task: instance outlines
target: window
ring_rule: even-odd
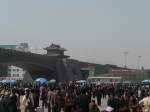
[[[16,71],[16,69],[13,69],[13,71]]]
[[[8,69],[9,72],[11,72],[11,69]]]

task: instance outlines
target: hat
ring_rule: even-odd
[[[112,107],[108,106],[107,105],[106,111],[108,112],[112,112],[114,109]]]

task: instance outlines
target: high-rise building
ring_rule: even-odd
[[[19,67],[14,66],[12,65],[8,65],[0,64],[0,77],[10,77],[12,79],[19,80],[23,80],[23,77],[26,71]],[[29,52],[29,50],[28,43],[21,43],[18,45],[0,45],[0,48],[9,49],[17,50],[20,51],[25,52]]]

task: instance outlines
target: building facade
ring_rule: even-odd
[[[26,71],[19,67],[18,67],[11,65],[0,65],[0,69],[1,67],[0,72],[0,77],[8,77],[15,80],[23,80],[24,75],[26,72]],[[21,43],[18,45],[0,45],[0,48],[9,49],[11,49],[24,52],[29,52],[29,50],[28,43]]]

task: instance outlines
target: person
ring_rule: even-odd
[[[122,95],[120,103],[120,110],[118,111],[123,112],[130,112],[129,104],[129,100],[128,95],[127,97],[124,93],[124,95]]]
[[[143,105],[143,110],[147,110],[147,112],[149,112],[150,110],[150,96],[143,98],[139,103],[142,107]]]
[[[66,104],[70,101],[70,97],[68,93],[66,92],[65,96],[64,97],[64,103]]]
[[[95,103],[95,100],[91,100],[91,102],[89,104],[89,109],[90,111]]]
[[[48,111],[49,112],[51,112],[52,104],[52,98],[53,92],[51,87],[48,91],[47,101]]]
[[[41,91],[41,94],[42,106],[44,109],[44,105],[47,109],[47,99],[48,91],[46,87],[43,87]]]
[[[138,97],[139,102],[141,99],[141,89],[139,87],[137,91]]]
[[[101,101],[102,95],[102,91],[101,87],[98,87],[96,92],[97,100],[98,105],[101,106]]]
[[[89,112],[100,112],[100,111],[95,102],[95,100],[92,100],[89,105]]]
[[[18,98],[15,93],[15,90],[13,88],[12,93],[10,96],[11,106],[11,111],[13,112],[17,112],[18,110],[17,105],[18,107]]]
[[[0,99],[0,112],[3,112],[4,110],[4,106],[3,105],[4,99],[3,101],[4,97],[4,90],[1,90],[0,96],[1,94]]]
[[[40,91],[37,85],[36,85],[34,89],[34,93],[35,103],[35,107],[39,107],[39,101],[40,95]]]
[[[3,106],[2,112],[12,112],[11,103],[10,96],[9,98],[10,94],[7,90],[5,93],[4,99],[3,97],[2,108]]]
[[[64,112],[80,112],[78,107],[74,104],[68,104],[65,108]]]
[[[55,88],[56,89],[49,90],[48,93],[48,101],[47,99],[48,105],[48,112],[51,112],[51,108],[52,110],[52,112],[58,112],[60,111],[59,104],[59,98],[60,98],[58,93],[60,92]]]
[[[106,110],[106,112],[113,112],[114,110],[115,105],[115,101],[114,94],[110,94],[109,98],[108,99]]]
[[[89,112],[89,107],[88,109],[90,101],[90,100],[89,96],[86,91],[86,90],[83,89],[81,93],[75,100],[76,104],[78,104],[79,108],[80,106],[81,112]]]
[[[22,103],[25,109],[24,108],[24,112],[34,112],[33,108],[34,106],[34,101],[29,89],[26,89],[25,95],[23,96]]]

